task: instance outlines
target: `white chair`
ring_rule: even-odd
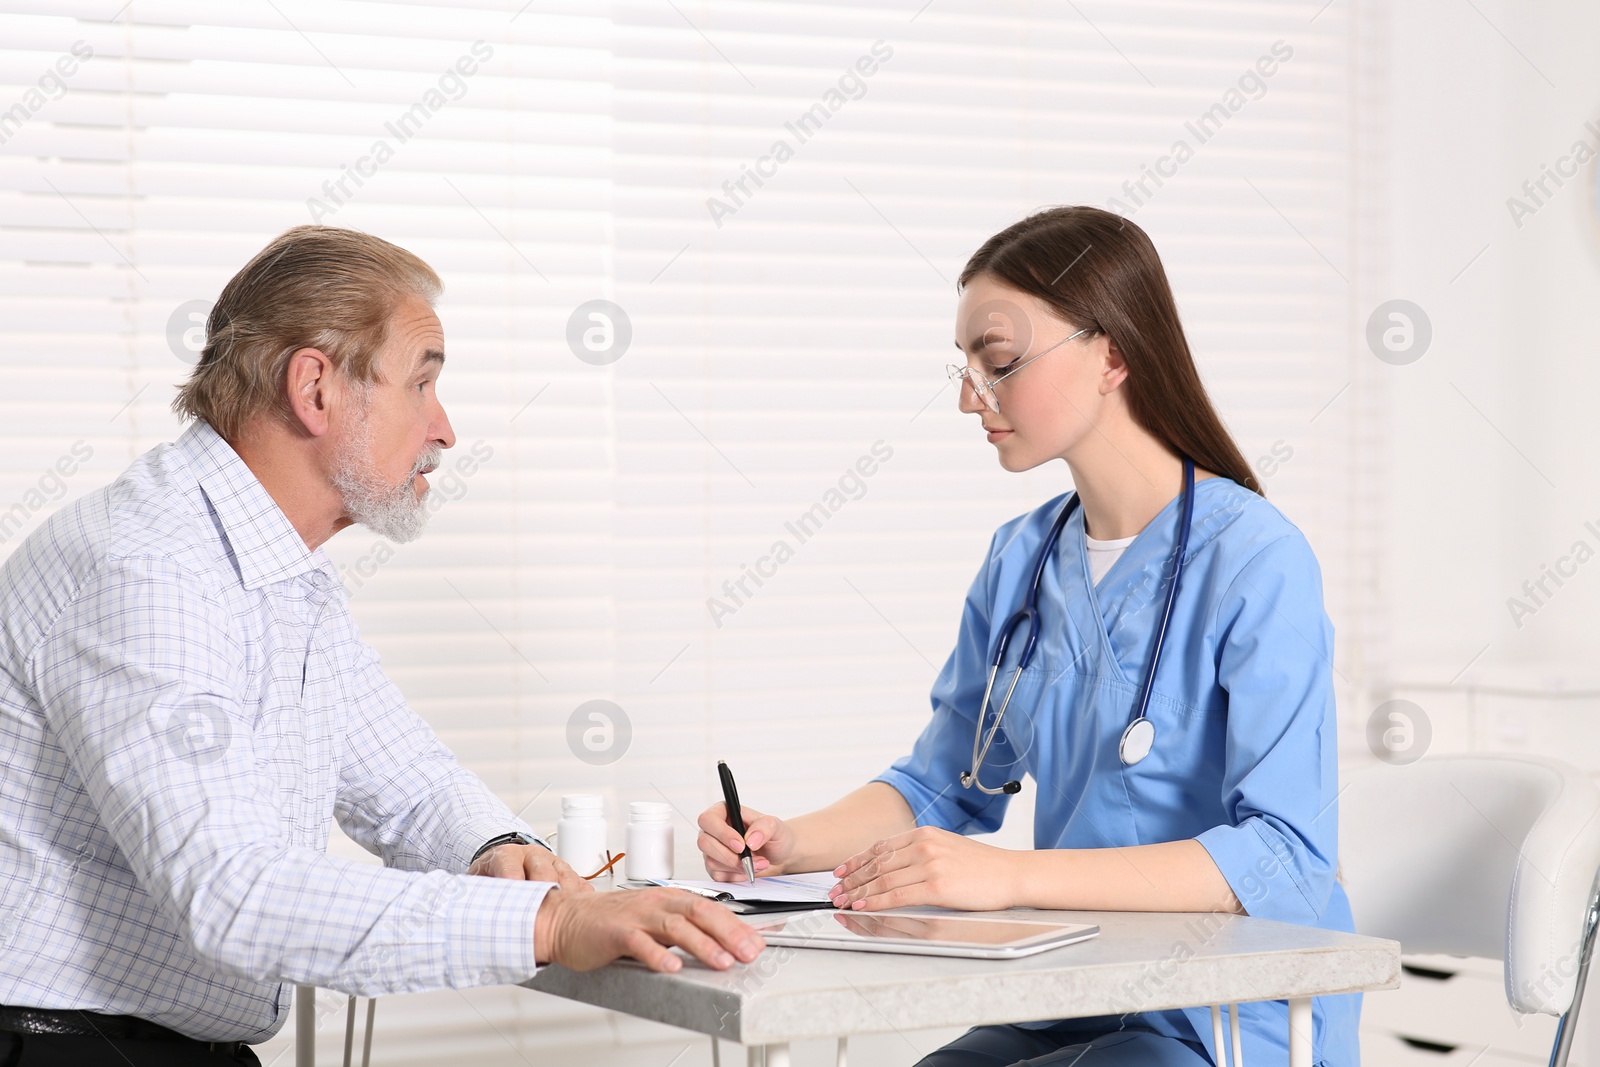
[[[1506,998],[1514,1011],[1560,1016],[1550,1067],[1566,1067],[1600,914],[1596,894],[1600,889],[1600,791],[1584,772],[1562,762],[1528,756],[1428,756],[1409,766],[1366,769],[1351,775],[1339,797],[1341,879],[1349,895],[1357,932],[1400,941],[1405,952],[1482,957],[1503,960]]]

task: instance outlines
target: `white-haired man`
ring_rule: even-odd
[[[356,522],[400,542],[420,534],[428,475],[456,439],[434,388],[445,361],[436,276],[418,257],[372,236],[333,227],[299,227],[278,237],[227,284],[209,318],[204,354],[173,405],[194,421],[177,442],[148,451],[114,482],[56,513],[0,569],[0,1065],[257,1063],[249,1047],[282,1027],[293,982],[367,995],[521,981],[550,960],[583,969],[629,954],[662,971],[681,967],[674,944],[718,969],[755,958],[762,940],[718,905],[671,890],[598,894],[556,858],[410,711],[353,625],[335,569],[318,546]],[[324,854],[331,818],[385,866],[344,863]]]

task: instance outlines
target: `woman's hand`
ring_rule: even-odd
[[[880,841],[849,859],[832,873],[841,879],[830,895],[836,907],[861,911],[873,911],[916,905],[935,905],[970,911],[1002,910],[1015,905],[1018,853],[984,844],[945,830],[925,826]]]
[[[757,876],[782,874],[784,864],[794,853],[795,836],[788,824],[770,815],[765,815],[746,805],[741,805],[747,832],[743,840],[727,821],[724,803],[716,803],[699,816],[697,846],[703,854],[707,872],[717,881],[745,881],[746,877],[740,854],[747,841],[752,851],[753,865]]]

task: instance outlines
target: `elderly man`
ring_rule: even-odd
[[[551,960],[584,970],[628,954],[659,970],[677,970],[676,944],[716,969],[755,958],[761,939],[718,905],[674,890],[597,894],[560,861],[411,712],[355,629],[335,570],[319,545],[354,522],[401,542],[421,533],[427,479],[456,438],[434,389],[445,360],[436,274],[414,255],[369,235],[330,227],[299,227],[277,238],[228,283],[210,316],[204,354],[173,405],[194,422],[177,442],[150,450],[110,485],[58,512],[15,551],[0,576],[0,1065],[257,1063],[249,1045],[282,1027],[294,982],[368,995],[522,981]],[[330,818],[385,865],[341,863],[325,854]]]

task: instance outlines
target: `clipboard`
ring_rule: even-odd
[[[838,881],[830,871],[810,874],[758,877],[753,884],[740,882],[729,883],[695,880],[669,879],[637,879],[620,883],[628,888],[663,887],[681,889],[722,903],[737,914],[762,914],[778,912],[835,909],[827,891]]]

